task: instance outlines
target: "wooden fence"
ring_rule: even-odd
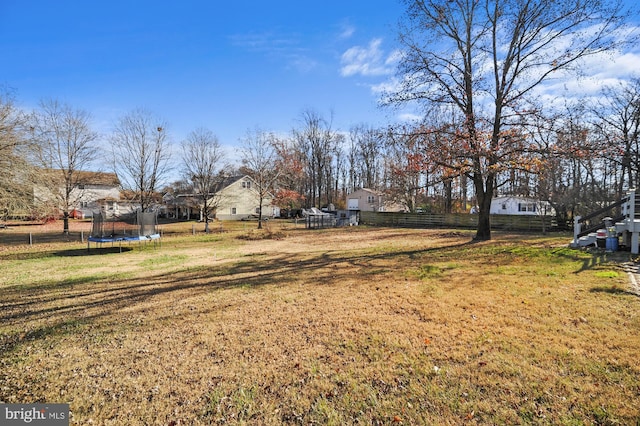
[[[429,214],[407,213],[375,212],[369,212],[361,211],[360,216],[360,223],[367,225],[378,226],[420,228],[445,227],[458,228],[467,228],[476,229],[479,216],[470,214]],[[559,230],[555,218],[530,215],[491,215],[491,228],[495,230],[503,230],[529,232],[538,232]]]

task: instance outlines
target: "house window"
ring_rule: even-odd
[[[242,187],[248,189],[252,188],[251,187],[251,182],[249,181],[243,181],[242,183]]]
[[[536,207],[535,203],[518,203],[518,211],[521,212],[536,212]]]
[[[236,215],[237,214],[237,210],[236,207],[232,207],[231,209],[231,213],[232,215]]]
[[[258,207],[255,208],[255,213],[258,214],[260,213],[260,208]]]
[[[367,199],[367,201],[369,204],[373,204],[375,201],[375,197],[373,195],[369,195]]]

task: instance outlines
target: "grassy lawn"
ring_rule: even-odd
[[[70,404],[73,425],[313,424],[586,424],[640,424],[640,297],[630,291],[629,279],[616,262],[629,260],[629,254],[589,253],[567,249],[569,238],[497,234],[492,242],[471,243],[471,231],[349,228],[315,232],[272,224],[262,233],[253,230],[255,223],[208,235],[168,232],[159,247],[132,244],[121,251],[106,247],[88,252],[82,242],[57,242],[0,250],[0,401],[8,403],[44,402]]]

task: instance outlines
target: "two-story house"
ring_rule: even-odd
[[[212,200],[212,205],[215,206],[216,218],[220,220],[239,220],[254,216],[259,213],[260,205],[258,194],[255,187],[255,182],[248,176],[240,175],[226,178],[222,183]],[[262,206],[262,213],[263,217],[270,217],[279,216],[279,209],[272,205],[272,196],[268,195],[263,201]]]
[[[384,193],[367,188],[362,188],[347,195],[347,209],[351,211],[388,212],[393,212],[406,211],[405,207],[389,200],[387,200]]]
[[[212,213],[218,220],[241,220],[258,215],[260,201],[255,186],[255,182],[248,176],[239,175],[227,177],[218,184],[208,201]],[[197,195],[186,194],[165,194],[163,214],[178,219],[189,219],[204,220],[201,201]],[[264,218],[279,216],[279,208],[272,206],[272,196],[270,195],[263,200],[262,211]]]
[[[43,174],[47,179],[47,184],[37,185],[34,189],[34,197],[36,204],[49,205],[62,210],[65,199],[70,209],[71,216],[80,218],[85,216],[89,216],[92,211],[99,210],[106,200],[120,200],[120,181],[115,173],[102,172],[80,171],[75,172],[73,187],[67,197],[62,172],[58,170],[43,170]]]

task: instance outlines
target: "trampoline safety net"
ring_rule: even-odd
[[[104,212],[95,212],[93,215],[92,228],[90,238],[95,239],[123,239],[144,237],[148,238],[157,234],[157,212],[145,212],[137,211],[127,215],[116,216],[108,218]]]

